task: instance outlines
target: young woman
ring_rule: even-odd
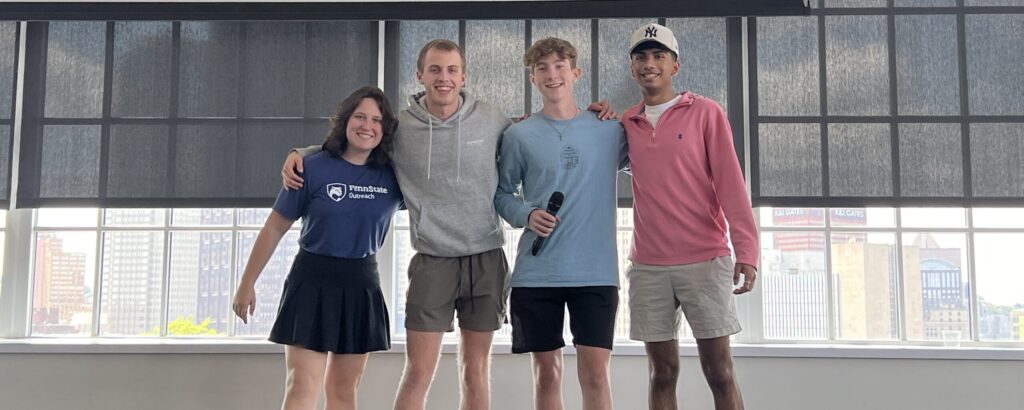
[[[233,310],[245,323],[255,308],[254,284],[283,236],[296,219],[302,218],[300,248],[284,286],[278,316],[268,340],[286,345],[287,381],[283,409],[314,409],[322,391],[326,389],[327,409],[355,409],[357,389],[370,352],[390,349],[388,312],[380,287],[375,254],[383,243],[392,217],[403,201],[388,155],[397,122],[382,91],[374,87],[362,87],[339,104],[331,120],[332,127],[321,152],[306,158],[304,164],[305,183],[301,189],[281,191],[264,226],[258,235],[233,302]]]

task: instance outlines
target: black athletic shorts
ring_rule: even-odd
[[[618,304],[618,288],[614,286],[589,286],[585,287],[568,287],[512,288],[510,303],[512,330],[512,353],[544,352],[555,350],[565,346],[563,337],[564,321],[564,312],[568,306],[573,344],[603,348],[611,350],[613,345],[615,320]]]

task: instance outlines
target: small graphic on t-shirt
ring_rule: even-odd
[[[572,146],[563,146],[561,153],[561,157],[564,169],[569,170],[576,168],[579,162],[579,156],[578,152],[576,148]]]
[[[336,202],[338,202],[345,198],[347,191],[347,185],[340,183],[332,183],[327,185],[327,196]]]
[[[331,183],[326,186],[327,190],[327,196],[336,202],[340,202],[344,198],[355,199],[366,199],[371,200],[376,199],[376,194],[382,194],[386,195],[389,193],[388,188],[376,186],[364,186],[351,184],[335,183]]]

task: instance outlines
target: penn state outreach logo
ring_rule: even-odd
[[[348,189],[346,184],[338,183],[332,183],[327,185],[327,196],[336,202],[340,202],[341,200],[345,198]]]

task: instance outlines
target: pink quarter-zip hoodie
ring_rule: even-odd
[[[728,243],[730,236],[736,253],[737,262],[757,267],[759,249],[757,232],[741,169],[734,149],[731,129],[723,110],[712,100],[685,91],[678,102],[663,113],[655,127],[646,118],[643,102],[627,110],[621,120],[628,139],[634,201],[634,233],[630,258],[633,262],[650,265],[679,265],[699,262],[730,254]]]

